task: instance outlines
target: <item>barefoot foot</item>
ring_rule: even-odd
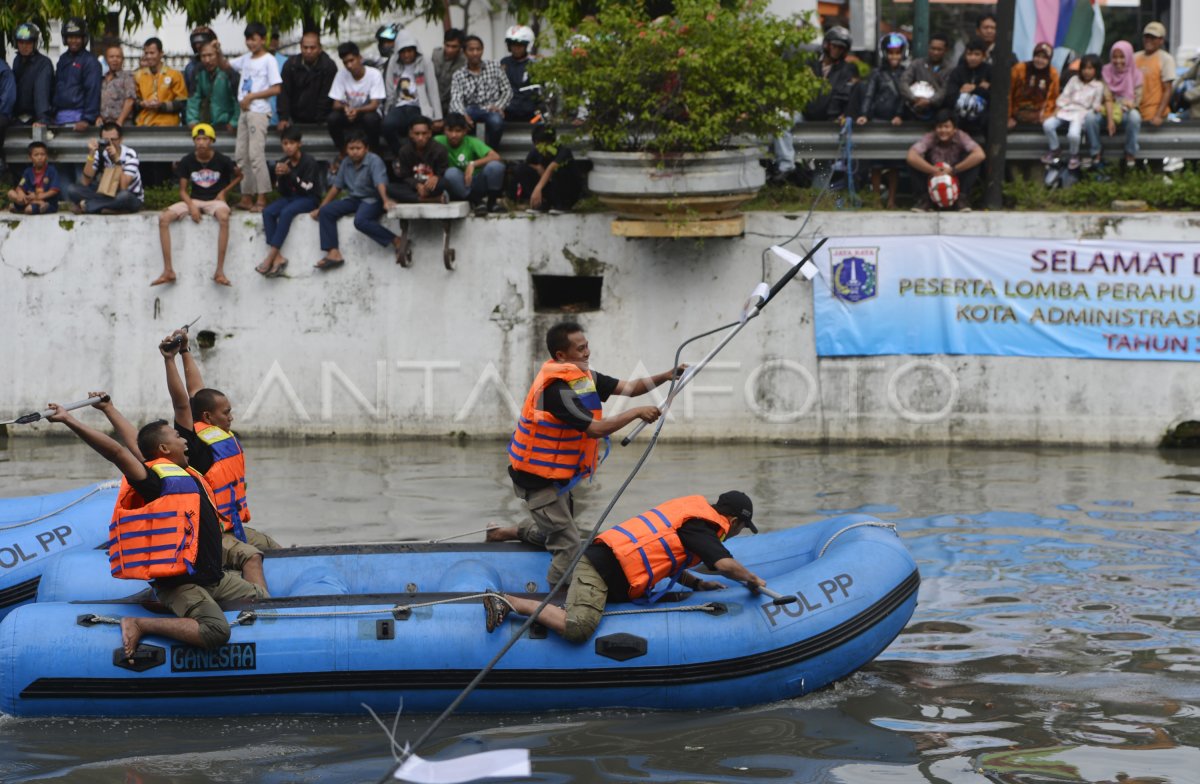
[[[132,617],[126,617],[121,619],[121,625],[122,641],[124,652],[127,657],[132,657],[138,646],[142,635],[137,619]]]
[[[149,285],[156,286],[168,283],[173,283],[176,279],[176,275],[172,272],[164,272]]]
[[[213,277],[214,282],[226,286],[232,286],[231,281],[222,273],[216,273]]]

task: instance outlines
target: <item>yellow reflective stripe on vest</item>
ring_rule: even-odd
[[[226,440],[233,437],[231,433],[213,425],[202,426],[202,429],[195,431],[197,436],[207,444],[211,445],[220,441]]]
[[[148,466],[161,478],[181,476],[189,476],[188,470],[172,463],[161,463]]]

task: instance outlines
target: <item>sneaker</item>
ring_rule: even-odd
[[[489,589],[483,600],[487,633],[491,633],[502,624],[512,608],[505,599],[496,592]]]
[[[1094,159],[1090,157],[1083,157],[1080,161],[1080,166],[1081,170],[1086,171],[1090,170],[1096,163]]]
[[[1069,170],[1075,170],[1079,169],[1081,165],[1081,161],[1079,155],[1074,155],[1069,159],[1068,166]]]
[[[1175,172],[1183,170],[1184,166],[1184,159],[1180,157],[1166,157],[1163,162],[1163,172]]]
[[[1041,156],[1040,161],[1043,165],[1049,165],[1053,164],[1057,156],[1056,151],[1048,151]]]
[[[478,217],[483,217],[487,215],[489,211],[488,207],[483,203],[481,202],[473,205],[473,214]]]
[[[492,214],[507,214],[509,211],[507,207],[501,202],[497,202],[488,207],[488,212]]]

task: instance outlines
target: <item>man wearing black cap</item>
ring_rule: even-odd
[[[715,503],[710,504],[701,496],[689,496],[667,501],[600,534],[586,549],[575,569],[564,609],[551,604],[542,609],[537,620],[571,642],[583,643],[595,633],[608,600],[629,601],[646,597],[651,603],[677,583],[692,590],[720,590],[726,585],[703,579],[686,570],[700,563],[734,581],[760,587],[767,584],[732,557],[722,542],[747,528],[756,534],[751,498],[737,490],[721,494]],[[487,631],[492,632],[511,611],[524,615],[533,614],[540,601],[489,592],[484,602]],[[662,580],[668,581],[656,591],[652,589]]]

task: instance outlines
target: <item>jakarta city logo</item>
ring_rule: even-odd
[[[877,292],[877,276],[878,248],[835,248],[830,251],[833,283],[832,292],[835,298],[848,302],[854,303],[875,297]]]

